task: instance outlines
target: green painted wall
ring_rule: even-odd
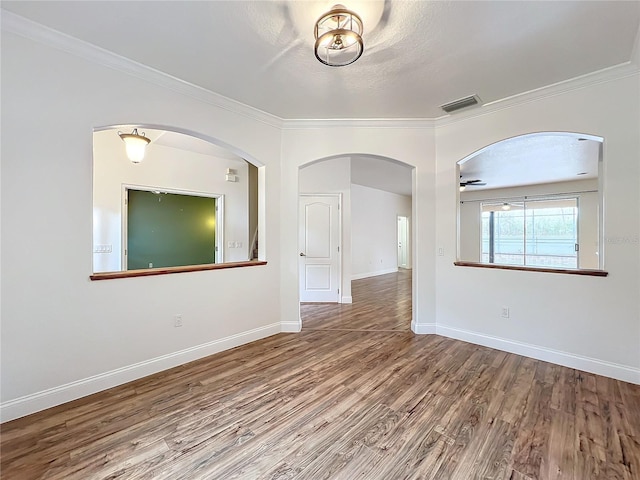
[[[215,263],[215,199],[188,195],[156,193],[136,190],[128,190],[127,258],[128,262],[127,269],[141,269],[150,268],[150,263],[154,268]]]

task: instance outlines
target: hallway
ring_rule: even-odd
[[[412,285],[411,270],[401,269],[396,273],[386,274],[352,281],[353,304],[319,303],[301,303],[301,309],[302,327],[303,331],[318,330],[363,331],[382,331],[409,332],[412,316]]]

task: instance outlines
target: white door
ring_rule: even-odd
[[[340,296],[339,288],[340,284],[340,248],[339,195],[300,195],[299,204],[299,248],[300,302],[331,302],[338,303]]]
[[[398,266],[402,268],[408,268],[408,250],[409,246],[408,223],[408,218],[404,216],[398,216]]]

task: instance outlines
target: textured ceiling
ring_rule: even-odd
[[[2,8],[217,93],[285,119],[308,118],[434,118],[444,115],[438,105],[472,94],[478,94],[484,104],[630,61],[640,21],[640,1],[589,1],[361,1],[343,2],[363,16],[365,49],[362,57],[353,65],[334,69],[320,64],[312,54],[314,21],[335,2],[320,1],[180,1],[2,2]]]
[[[467,191],[570,181],[592,179],[597,178],[601,142],[572,135],[532,134],[505,140],[490,146],[460,164],[460,171],[463,181],[479,179],[487,186],[468,186]]]

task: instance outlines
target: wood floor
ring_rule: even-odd
[[[575,479],[640,479],[640,387],[531,359],[433,335],[416,336],[407,331],[322,330],[319,318],[313,320],[316,329],[304,329],[300,334],[280,334],[2,425],[1,456],[2,479],[189,479],[346,479],[386,480],[415,479]],[[360,307],[349,310],[357,317]]]
[[[402,269],[397,273],[384,275],[357,280],[352,282],[353,304],[319,303],[302,303],[301,308],[301,316],[304,330],[345,330],[368,331],[409,331],[412,317],[411,270]]]

